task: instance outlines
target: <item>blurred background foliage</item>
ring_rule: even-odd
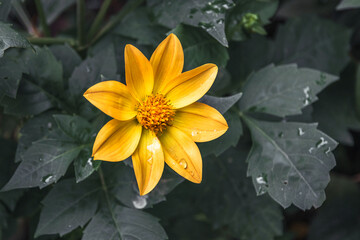
[[[354,0],[82,0],[0,0],[0,239],[9,240],[37,239],[42,240],[174,239],[255,240],[288,240],[292,239],[327,240],[356,240],[360,239],[360,18],[360,0]],[[223,113],[229,124],[229,131],[216,141],[198,144],[204,161],[203,182],[198,185],[185,181],[167,167],[158,186],[147,196],[139,196],[130,158],[120,163],[95,162],[91,157],[91,149],[96,133],[110,119],[86,101],[81,95],[87,88],[98,82],[111,79],[124,82],[124,46],[132,43],[148,57],[169,32],[175,33],[181,41],[185,56],[184,71],[209,62],[217,64],[220,70],[217,79],[206,97],[200,100],[216,108]]]

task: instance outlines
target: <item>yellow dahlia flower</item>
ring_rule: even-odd
[[[84,97],[102,111],[114,119],[108,122],[98,133],[93,148],[93,159],[115,162],[124,160],[132,155],[133,166],[141,196],[147,194],[156,186],[162,175],[165,162],[180,175],[195,183],[200,183],[202,179],[202,160],[200,152],[195,142],[205,142],[217,138],[226,132],[228,128],[227,122],[217,110],[205,104],[197,102],[211,87],[217,75],[217,66],[213,64],[205,64],[192,70],[182,73],[184,58],[183,50],[180,41],[174,34],[170,34],[157,48],[151,57],[150,61],[135,47],[131,45],[125,45],[125,65],[126,85],[116,81],[107,81],[101,82],[91,87],[84,93]]]

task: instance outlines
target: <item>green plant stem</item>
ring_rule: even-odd
[[[28,38],[29,42],[36,45],[44,45],[61,44],[66,44],[64,43],[71,45],[69,46],[74,46],[75,44],[75,40],[70,38],[59,38],[43,37],[39,38],[35,37],[32,37]]]
[[[357,116],[360,118],[360,64],[358,64],[357,69],[356,75],[355,78],[356,76],[355,91],[355,101],[356,101],[355,103]]]
[[[77,21],[77,37],[78,45],[81,46],[82,46],[84,42],[84,38],[85,30],[84,32],[85,16],[85,1],[83,0],[77,0],[77,11],[76,15]]]
[[[83,47],[84,48],[91,46],[93,44],[106,34],[106,33],[114,27],[126,16],[132,11],[138,7],[138,6],[144,2],[144,0],[129,0],[124,7],[120,10],[118,14],[113,18],[97,33],[93,39],[90,39],[90,40],[89,44]]]
[[[87,39],[91,39],[96,33],[99,29],[102,22],[111,3],[113,1],[111,0],[104,0],[104,1],[93,23],[90,28],[89,32],[87,36]]]
[[[20,20],[27,30],[27,31],[30,35],[37,36],[38,36],[38,34],[35,28],[29,18],[28,15],[22,7],[19,1],[12,1],[12,5],[15,10],[15,11],[19,17]]]
[[[50,30],[46,20],[46,18],[41,1],[42,0],[35,0],[35,4],[37,9],[38,17],[39,15],[40,24],[42,28],[44,35],[44,36],[48,37],[51,36]]]
[[[108,191],[104,176],[101,166],[100,166],[98,171],[103,191],[104,191],[107,204],[108,207],[112,218],[119,234],[119,240],[121,240],[122,239],[119,226],[118,225],[115,216],[114,216],[112,208]]]

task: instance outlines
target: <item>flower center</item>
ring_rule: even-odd
[[[168,100],[161,94],[157,94],[153,95],[146,96],[146,100],[139,104],[137,110],[138,112],[136,117],[140,124],[145,128],[155,132],[155,134],[161,133],[165,130],[167,126],[171,125],[175,115],[175,111],[172,106],[169,100]]]

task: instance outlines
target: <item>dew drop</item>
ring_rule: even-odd
[[[72,228],[72,225],[68,225],[68,228]]]
[[[151,165],[153,162],[153,157],[149,157],[151,158],[147,159],[147,162]]]
[[[185,159],[181,159],[179,163],[181,167],[182,166],[185,170],[187,167],[187,161],[186,163]]]
[[[194,176],[194,172],[190,170],[189,172],[191,176]]]
[[[331,152],[331,148],[329,147],[323,152],[327,155],[329,155]]]
[[[327,142],[323,137],[320,137],[320,140],[316,143],[316,147],[319,148],[320,148],[325,145],[328,144],[328,140]]]
[[[132,202],[134,207],[137,209],[142,209],[146,207],[147,203],[147,196],[137,196]]]
[[[288,180],[284,180],[283,183],[285,185],[289,184],[288,183]]]
[[[87,65],[86,68],[86,72],[89,73],[91,72],[91,70],[90,66]]]
[[[299,195],[302,195],[304,193],[300,192],[299,191]]]
[[[52,175],[48,175],[42,178],[42,182],[47,184],[48,183],[49,183],[53,180],[54,176]]]
[[[50,122],[48,122],[47,127],[48,129],[52,129],[52,123]]]
[[[308,151],[310,152],[308,153],[313,153],[315,149],[316,148],[312,147],[311,148],[310,147]]]
[[[91,156],[89,159],[88,157],[87,163],[88,165],[93,166],[93,162],[92,164],[93,159]]]
[[[302,128],[298,128],[298,134],[299,136],[303,136],[305,133],[303,129]]]
[[[311,104],[310,91],[310,87],[308,86],[303,89],[303,93],[305,94],[304,106],[307,106],[310,102]]]
[[[256,178],[257,183],[260,184],[266,184],[266,182],[262,176],[260,176]]]
[[[279,138],[282,138],[284,135],[283,131],[282,133],[281,131],[278,135]]]

